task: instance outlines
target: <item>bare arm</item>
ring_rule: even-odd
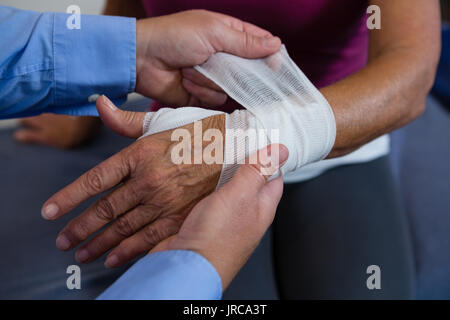
[[[333,109],[337,123],[337,137],[332,151],[328,157],[337,157],[353,151],[369,141],[404,125],[421,115],[425,108],[425,99],[433,83],[440,52],[440,17],[439,2],[435,0],[397,0],[393,1],[379,0],[372,0],[371,3],[379,6],[381,10],[381,30],[373,30],[370,34],[369,60],[367,66],[356,73],[332,85],[321,89],[322,94],[326,97]]]

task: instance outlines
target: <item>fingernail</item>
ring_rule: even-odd
[[[57,205],[53,203],[51,203],[47,205],[42,209],[41,214],[44,219],[53,219],[58,213],[59,209]]]
[[[106,266],[104,267],[110,268],[115,267],[119,264],[119,260],[118,256],[113,254],[114,255],[109,256],[106,260],[104,265]]]
[[[104,95],[102,95],[104,98],[104,100],[107,106],[113,111],[115,111],[117,108],[116,107],[109,98]]]
[[[280,42],[280,39],[277,37],[273,37],[269,38],[264,38],[263,43],[264,46],[267,47],[272,47],[279,46]]]
[[[267,147],[267,149],[259,154],[260,158],[260,163],[263,167],[262,168],[264,175],[273,174],[277,170],[283,166],[286,162],[288,158],[289,154],[288,148],[281,144],[272,144]]]
[[[75,259],[79,262],[82,263],[88,260],[90,255],[88,251],[85,249],[81,249],[77,251],[75,255]]]
[[[66,250],[70,248],[71,244],[67,237],[63,235],[59,235],[56,240],[56,245],[58,249],[62,250]]]

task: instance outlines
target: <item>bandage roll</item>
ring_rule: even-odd
[[[224,53],[216,53],[203,64],[194,68],[221,87],[227,94],[243,106],[246,110],[237,110],[230,114],[226,114],[226,129],[224,143],[224,161],[218,187],[229,181],[245,158],[271,143],[283,143],[289,150],[289,157],[281,171],[281,175],[293,171],[307,164],[324,159],[332,149],[336,135],[336,126],[333,112],[327,101],[289,57],[284,46],[275,54],[263,59],[246,59]],[[146,115],[143,125],[144,136],[179,127],[223,112],[191,107],[185,107],[176,109],[164,108]]]
[[[246,121],[237,120],[232,117],[228,118],[227,128],[235,126],[245,126],[245,121],[250,126],[255,126],[269,133],[278,132],[279,142],[268,139],[269,143],[281,143],[287,146],[289,150],[289,158],[282,169],[282,173],[291,172],[307,164],[324,159],[329,153],[333,147],[336,135],[336,126],[333,112],[327,101],[289,57],[283,45],[280,51],[264,59],[245,59],[225,53],[216,53],[203,64],[194,68],[221,87],[227,94],[243,106],[257,120],[252,122],[250,114],[246,116]],[[232,176],[224,166],[220,183],[224,183]],[[235,166],[230,166],[228,170],[235,170]]]

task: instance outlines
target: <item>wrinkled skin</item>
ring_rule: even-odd
[[[79,216],[73,219],[60,233],[57,239],[57,247],[63,250],[70,250],[85,240],[95,232],[106,225],[111,223],[104,231],[83,245],[77,252],[76,257],[79,262],[91,262],[111,249],[115,248],[109,255],[117,257],[116,261],[109,261],[108,267],[118,266],[151,249],[162,240],[176,233],[189,212],[195,204],[214,190],[220,177],[221,164],[185,164],[175,165],[171,159],[171,149],[178,141],[171,141],[171,129],[138,140],[118,153],[87,172],[71,184],[52,196],[44,205],[43,216],[48,219],[54,220],[68,212],[89,198],[106,191],[111,190]],[[118,109],[113,110],[109,105],[111,102],[105,97],[100,97],[97,102],[98,109],[107,126],[122,134],[133,136],[142,130],[143,113],[124,112]],[[224,134],[225,120],[224,114],[202,120],[203,129],[216,128]],[[183,127],[193,134],[193,123]]]
[[[277,206],[281,198],[283,187],[282,177],[278,178],[266,183],[268,176],[276,171],[275,165],[267,175],[261,175],[261,163],[269,163],[265,160],[255,164],[246,164],[240,167],[233,178],[226,184],[198,203],[189,214],[178,233],[157,245],[151,252],[170,250],[192,250],[204,256],[215,268],[219,274],[222,281],[222,290],[226,288],[233,278],[246,262],[253,251],[274,219]],[[285,146],[279,145],[278,163],[282,166],[288,157],[288,151]],[[258,160],[267,153],[259,151]]]

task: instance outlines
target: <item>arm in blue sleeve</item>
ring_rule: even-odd
[[[94,102],[89,102],[88,98],[93,94],[104,94],[111,98],[116,104],[120,104],[126,100],[127,93],[134,91],[136,78],[136,20],[132,18],[88,15],[81,15],[80,29],[69,29],[65,24],[70,15],[63,13],[41,13],[0,6],[0,79],[0,118],[22,117],[47,112],[75,115],[97,115]]]
[[[222,286],[220,277],[216,270],[208,260],[199,254],[192,251],[182,250],[169,250],[150,254],[141,259],[129,269],[104,292],[96,299],[105,300],[130,299],[135,300],[200,300],[220,299],[222,292]]]

